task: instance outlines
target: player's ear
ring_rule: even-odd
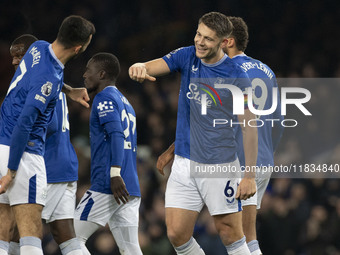
[[[224,38],[221,43],[220,46],[221,44],[221,48],[226,54],[227,45],[227,41],[228,43],[227,38]]]
[[[235,39],[232,37],[228,37],[227,39],[226,48],[230,48],[234,47],[235,43]]]
[[[221,48],[223,49],[227,47],[227,42],[228,42],[226,37],[224,38],[223,39],[221,43]]]
[[[82,47],[82,45],[79,45],[74,47],[74,51],[76,55],[79,54],[80,51]]]
[[[104,79],[106,74],[107,73],[103,70],[101,70],[100,72],[99,70],[99,75],[100,79]]]

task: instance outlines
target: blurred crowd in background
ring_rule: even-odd
[[[0,11],[0,97],[4,98],[14,72],[8,48],[14,39],[24,33],[30,33],[41,39],[51,42],[56,36],[61,21],[70,14],[82,15],[94,23],[97,31],[89,48],[83,55],[66,65],[64,82],[78,88],[83,86],[82,76],[88,59],[97,52],[111,52],[119,58],[122,72],[116,86],[123,92],[135,109],[137,117],[138,151],[138,171],[142,194],[142,202],[140,210],[140,243],[145,255],[170,255],[174,252],[167,238],[164,220],[164,194],[167,178],[160,175],[156,169],[156,158],[175,140],[177,106],[180,78],[175,74],[140,85],[128,78],[128,67],[135,62],[142,62],[163,56],[178,47],[192,45],[199,17],[210,11],[218,11],[233,16],[241,16],[248,24],[250,36],[247,54],[269,65],[279,78],[323,78],[318,83],[305,87],[312,93],[312,99],[305,105],[313,116],[305,116],[295,107],[288,108],[287,118],[297,119],[298,125],[293,128],[286,128],[275,156],[275,163],[279,165],[322,163],[330,165],[340,163],[340,110],[338,99],[340,92],[340,81],[325,78],[340,78],[340,39],[338,27],[340,23],[340,3],[331,0],[271,1],[181,0],[110,1],[80,0],[69,1],[65,0],[43,1],[39,0],[21,1],[2,0]],[[325,174],[320,178],[273,178],[264,197],[258,216],[258,239],[264,254],[289,255],[325,254],[340,255],[340,173],[333,178]],[[79,165],[78,201],[90,184],[90,156],[88,123],[90,110],[68,100],[72,142],[78,155]],[[195,236],[207,255],[225,254],[225,250],[218,236],[209,213],[204,209],[195,227]],[[119,253],[111,234],[107,228],[103,228],[90,238],[87,244],[91,253],[99,255]],[[46,226],[43,241],[45,254],[53,255],[60,253]],[[169,166],[165,172],[169,174]]]

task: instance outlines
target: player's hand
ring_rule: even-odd
[[[156,166],[160,174],[164,176],[164,167],[168,164],[169,164],[172,159],[173,161],[174,155],[174,153],[170,152],[168,150],[164,152],[158,157],[158,158]]]
[[[240,183],[238,187],[236,195],[236,199],[246,200],[247,199],[253,196],[256,192],[256,186],[255,179],[253,178],[243,178]]]
[[[72,88],[72,89],[67,95],[74,101],[79,103],[85,107],[88,108],[91,106],[87,103],[90,99],[87,92],[86,88]]]
[[[9,174],[7,174],[0,179],[0,194],[2,194],[6,192],[8,188],[11,184],[13,180],[12,175],[8,173]]]
[[[110,178],[111,186],[111,190],[117,203],[120,204],[120,201],[126,204],[128,201],[129,194],[126,188],[124,181],[121,176],[118,176]]]
[[[129,68],[129,75],[131,79],[141,83],[146,79],[150,81],[156,81],[156,78],[148,74],[146,69],[145,64],[141,63],[137,63],[133,65]]]

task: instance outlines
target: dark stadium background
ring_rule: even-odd
[[[229,15],[243,17],[249,26],[250,42],[246,53],[268,64],[279,78],[340,78],[339,28],[340,24],[340,5],[338,1],[325,0],[277,1],[177,0],[112,1],[90,0],[56,0],[52,1],[34,0],[26,1],[0,0],[0,96],[4,98],[13,73],[9,48],[11,41],[23,33],[31,33],[40,38],[51,42],[55,39],[60,22],[69,14],[78,14],[90,19],[96,26],[97,32],[87,51],[83,55],[67,64],[65,71],[65,82],[76,87],[83,86],[82,74],[88,59],[97,52],[106,51],[113,53],[120,59],[122,71],[118,84],[136,110],[139,151],[138,168],[143,199],[140,211],[140,243],[145,255],[165,255],[174,253],[167,239],[164,223],[164,193],[166,180],[156,172],[155,163],[158,156],[174,140],[179,79],[177,75],[157,79],[156,84],[146,83],[141,85],[128,79],[127,70],[131,64],[160,57],[179,47],[192,44],[199,17],[209,11],[219,11]],[[258,237],[264,254],[288,255],[301,254],[340,254],[340,182],[338,178],[315,178],[311,179],[280,178],[272,179],[265,195],[258,218]],[[312,113],[313,117],[306,117],[292,109],[289,117],[297,119],[300,124],[295,128],[286,128],[276,155],[276,163],[285,165],[318,162],[329,164],[340,164],[340,110],[339,103],[340,87],[339,82],[332,84],[326,80],[308,88],[312,94],[312,99],[306,106]],[[77,151],[79,162],[79,180],[78,199],[89,186],[89,164],[88,123],[89,111],[69,101],[72,141]],[[205,209],[199,218],[194,235],[208,255],[226,254],[208,214]],[[87,243],[92,254],[119,254],[108,228],[104,228],[95,234]],[[59,254],[58,248],[45,227],[44,242],[45,255]]]

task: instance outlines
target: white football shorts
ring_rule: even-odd
[[[0,195],[0,203],[10,204],[11,206],[19,204],[25,204],[29,203],[45,205],[46,197],[47,193],[46,192],[47,187],[46,174],[44,159],[42,156],[26,152],[24,152],[20,161],[18,169],[16,175],[12,183],[5,193]],[[3,176],[7,174],[8,168],[9,153],[10,147],[6,145],[0,145],[0,176]]]
[[[57,220],[69,219],[73,219],[74,215],[75,208],[76,202],[76,198],[77,182],[75,181],[73,182],[51,183],[47,184],[47,197],[45,206],[42,212],[42,219],[45,219],[47,224],[54,221]]]
[[[85,192],[75,211],[74,219],[82,221],[88,221],[96,223],[104,227],[108,223],[111,229],[117,227],[138,226],[139,218],[139,209],[141,201],[141,198],[139,197],[130,196],[128,203],[124,204],[122,202],[119,206],[115,200],[113,194],[107,194],[89,190]]]
[[[190,172],[193,167],[191,166],[202,167],[213,166],[215,165],[200,164],[183,157],[175,155],[175,157],[170,176],[167,183],[165,198],[165,208],[178,208],[200,212],[205,203],[211,215],[216,215],[234,213],[242,210],[240,200],[235,198],[240,178],[240,166],[237,158],[234,162],[222,164],[225,167],[229,167],[232,169],[236,169],[236,173],[230,172],[224,175],[225,177],[214,178],[204,174],[205,177],[193,177]]]
[[[256,172],[256,179],[255,177],[256,187],[257,191],[256,191],[255,195],[250,198],[246,200],[241,200],[242,204],[242,206],[255,205],[256,205],[256,208],[259,209],[261,208],[261,203],[262,199],[267,187],[270,180],[271,172],[267,171],[265,172],[261,171],[262,169],[258,172]]]

